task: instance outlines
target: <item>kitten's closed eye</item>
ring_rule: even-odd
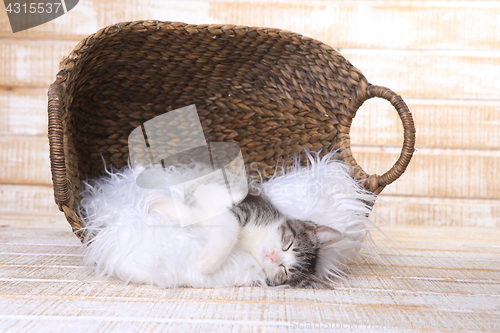
[[[285,242],[286,245],[281,249],[285,252],[287,252],[291,248],[293,244],[293,240],[290,240],[287,245]]]
[[[282,269],[286,277],[288,277],[288,271],[284,265],[282,263],[280,266]]]
[[[289,250],[292,246],[295,239],[296,235],[295,231],[293,229],[289,228],[287,224],[281,226],[280,229],[282,233],[282,246],[283,244],[282,250],[285,252]]]

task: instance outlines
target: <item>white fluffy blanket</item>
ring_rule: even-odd
[[[126,282],[157,285],[163,287],[219,287],[255,285],[263,282],[265,278],[261,269],[251,255],[236,248],[219,271],[210,276],[201,275],[197,268],[197,259],[207,241],[207,230],[201,226],[194,225],[184,229],[164,215],[149,211],[149,206],[156,201],[162,190],[143,189],[135,184],[133,169],[126,168],[120,171],[108,172],[107,176],[97,180],[91,180],[86,183],[82,195],[80,214],[92,239],[85,247],[85,263],[94,269],[100,277],[114,277]],[[327,247],[320,252],[317,268],[317,276],[328,281],[340,276],[348,264],[358,259],[360,253],[372,253],[367,241],[372,224],[367,217],[371,211],[367,203],[375,201],[375,196],[363,190],[359,184],[353,180],[348,166],[339,161],[331,159],[334,153],[329,154],[322,158],[313,153],[307,153],[310,162],[308,167],[295,166],[291,171],[278,173],[260,187],[281,212],[294,218],[308,220],[335,228],[344,234],[344,239]]]

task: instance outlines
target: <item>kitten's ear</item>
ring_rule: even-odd
[[[331,228],[327,226],[317,226],[315,229],[315,234],[319,242],[319,246],[322,247],[330,244],[335,243],[343,239],[344,235],[339,231],[335,229]]]

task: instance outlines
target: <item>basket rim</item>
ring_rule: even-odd
[[[261,36],[265,34],[270,36],[290,39],[297,38],[304,42],[306,42],[334,55],[343,59],[359,76],[361,80],[368,84],[368,82],[362,73],[355,67],[340,53],[334,48],[316,39],[288,30],[276,28],[250,26],[227,24],[191,24],[175,21],[147,20],[137,20],[135,21],[125,21],[109,25],[82,39],[73,49],[68,56],[62,58],[59,65],[59,70],[54,83],[63,83],[68,78],[65,74],[74,68],[71,64],[79,60],[86,50],[102,39],[109,38],[123,32],[130,31],[139,33],[161,31],[170,32],[182,30],[191,35],[206,32],[212,34],[213,38],[222,35],[235,36],[245,34],[248,36],[253,34]]]

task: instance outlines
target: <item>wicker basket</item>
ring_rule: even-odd
[[[126,165],[128,157],[127,137],[134,128],[160,114],[191,104],[196,104],[207,140],[235,142],[240,146],[246,163],[257,162],[259,167],[274,166],[285,158],[298,152],[304,147],[314,151],[340,149],[341,158],[355,169],[354,175],[368,190],[377,194],[405,171],[414,151],[415,130],[411,114],[403,100],[389,89],[369,84],[365,77],[334,49],[316,40],[292,32],[274,29],[226,25],[190,25],[182,23],[151,21],[136,21],[109,26],[82,40],[62,62],[55,82],[50,86],[48,106],[51,170],[56,202],[79,237],[83,238],[85,234],[77,231],[84,226],[77,213],[82,180],[101,176],[104,172],[102,159],[118,168]],[[367,175],[351,155],[349,133],[352,120],[361,104],[372,97],[380,97],[390,101],[397,111],[404,125],[404,141],[401,155],[393,167],[383,175]]]

